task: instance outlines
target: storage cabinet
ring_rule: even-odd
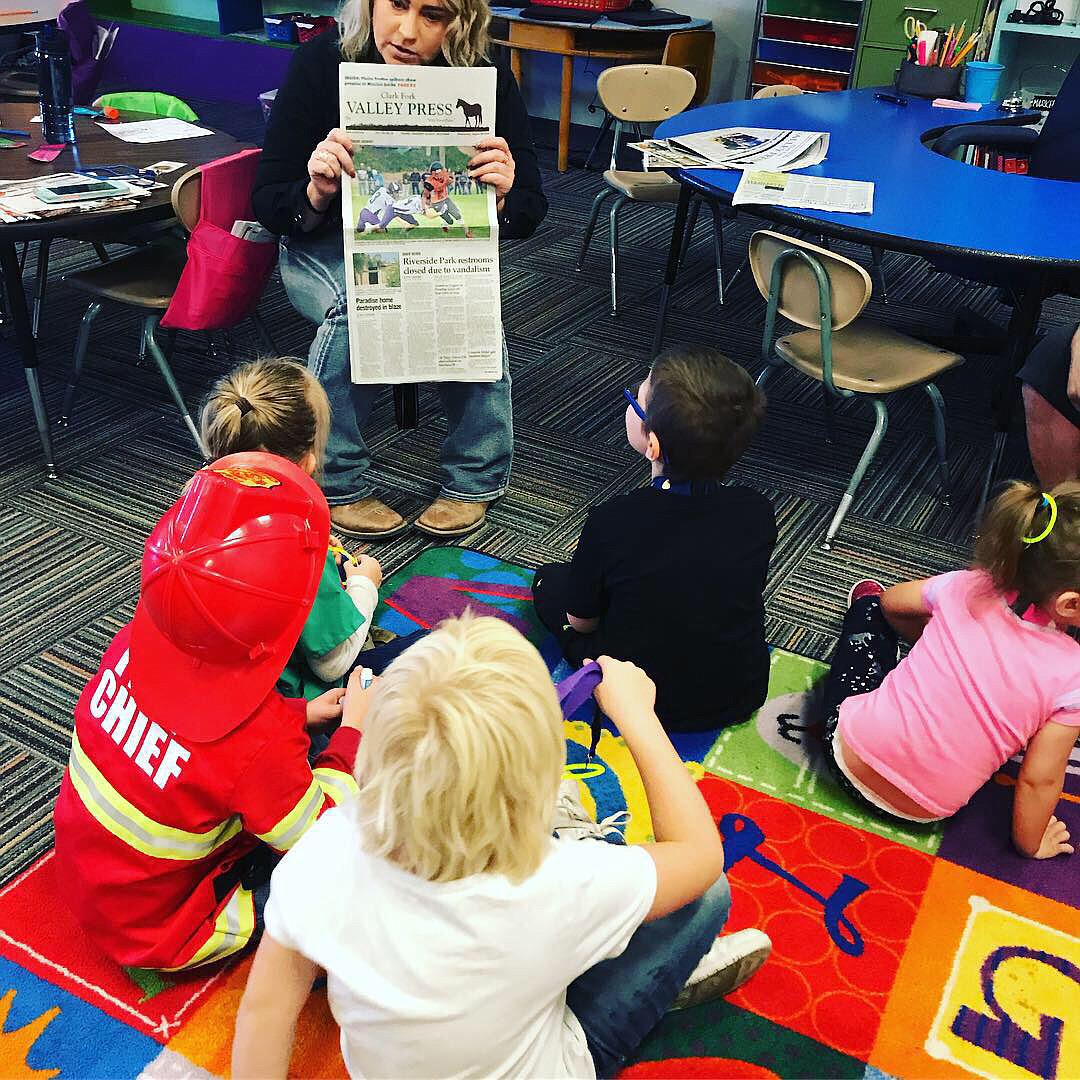
[[[853,84],[859,34],[865,0],[759,0],[747,92],[748,97],[763,86],[787,83],[809,91],[844,90]]]
[[[895,74],[906,54],[906,50],[902,48],[892,49],[866,44],[860,51],[856,83],[857,87],[889,85],[893,83]]]
[[[906,53],[905,22],[908,17],[913,17],[933,29],[947,30],[951,25],[958,29],[966,22],[965,36],[979,29],[986,0],[918,0],[906,4],[901,0],[867,0],[868,10],[862,33],[855,85],[861,87],[891,84],[896,70]]]

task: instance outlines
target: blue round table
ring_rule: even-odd
[[[875,182],[873,214],[840,214],[766,206],[743,207],[749,214],[814,233],[920,255],[992,261],[1007,273],[1016,300],[1010,321],[1002,384],[995,394],[996,445],[992,470],[1000,458],[1015,398],[1015,376],[1033,342],[1043,301],[1071,274],[1080,279],[1080,185],[982,169],[936,154],[928,144],[944,129],[967,123],[1018,122],[991,105],[969,112],[932,107],[931,102],[910,96],[906,107],[875,98],[875,88],[740,101],[700,107],[663,122],[655,131],[658,138],[735,126],[825,131],[831,135],[827,158],[822,164],[799,172],[810,175]],[[683,185],[665,274],[653,351],[659,351],[668,298],[677,273],[681,240],[692,192],[729,204],[742,174],[732,170],[678,170],[671,173]]]

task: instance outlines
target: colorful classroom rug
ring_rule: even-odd
[[[729,930],[760,926],[774,940],[774,956],[754,979],[730,998],[665,1017],[623,1075],[636,1078],[899,1077],[1080,1077],[1080,924],[1076,906],[1079,862],[1064,858],[1039,863],[1015,856],[1008,845],[1008,818],[1017,765],[1011,761],[958,817],[938,828],[893,828],[863,813],[833,783],[821,765],[816,693],[825,665],[777,650],[773,653],[769,701],[754,719],[721,735],[679,736],[677,745],[712,808],[724,840],[733,901]],[[233,1022],[250,963],[183,978],[117,969],[91,947],[67,914],[49,855],[0,892],[0,1077],[216,1077],[228,1072]],[[470,608],[509,620],[538,644],[557,679],[566,669],[533,615],[530,598],[531,571],[461,548],[428,549],[385,583],[378,623],[404,633]],[[629,840],[649,839],[651,823],[639,775],[621,738],[608,729],[601,736],[598,764],[582,782],[585,803],[600,816],[630,810]],[[314,993],[302,1014],[291,1074],[308,1078],[345,1075],[324,991]],[[1071,764],[1059,813],[1080,836],[1080,758]],[[583,763],[589,738],[584,716],[567,722],[568,763]]]

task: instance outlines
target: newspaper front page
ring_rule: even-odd
[[[498,224],[494,190],[469,178],[467,164],[479,139],[495,132],[495,68],[418,67],[374,64],[340,65],[341,125],[353,141],[356,178],[344,178],[342,199],[352,381],[367,384],[433,381],[481,382],[498,380],[502,374],[502,337],[498,255]]]

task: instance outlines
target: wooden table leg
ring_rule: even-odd
[[[57,473],[51,440],[48,417],[38,378],[38,357],[14,242],[0,242],[0,267],[8,302],[8,307],[14,327],[14,335],[23,365],[35,421],[45,460],[46,471],[48,478],[57,478]]]
[[[522,83],[522,70],[521,51],[512,47],[509,49],[511,70],[520,88]]]
[[[565,172],[568,166],[571,117],[573,73],[574,58],[570,56],[563,56],[562,63],[562,76],[558,144],[558,172]]]

